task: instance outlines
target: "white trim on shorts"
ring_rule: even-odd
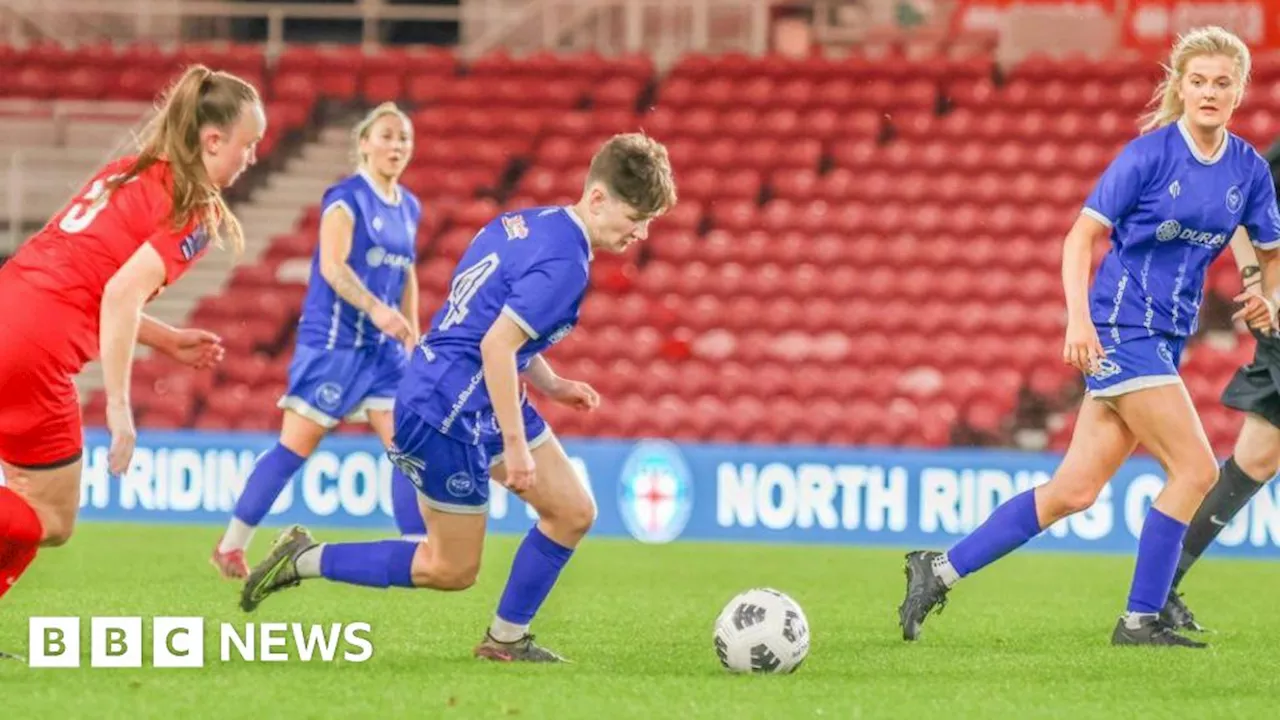
[[[450,514],[467,515],[479,515],[488,513],[488,502],[482,505],[474,506],[440,502],[429,497],[416,488],[421,502],[436,511]]]
[[[317,409],[297,396],[285,396],[278,401],[277,407],[283,410],[290,410],[326,429],[333,429],[339,424],[339,420]]]
[[[1165,375],[1139,376],[1100,390],[1089,390],[1089,396],[1099,399],[1109,399],[1121,396],[1136,391],[1162,386],[1182,383],[1182,378],[1178,375]]]
[[[355,406],[345,419],[347,422],[358,423],[368,423],[368,411],[385,411],[389,412],[394,410],[394,398],[390,397],[370,397],[363,400]]]
[[[318,424],[327,429],[333,429],[341,422],[332,416],[317,409],[297,396],[284,396],[277,404],[277,408],[290,410]],[[367,398],[358,404],[341,420],[350,423],[368,423],[367,411],[394,411],[394,398]]]
[[[553,436],[552,428],[548,424],[541,433],[529,442],[529,449],[533,450],[549,441]],[[503,462],[503,453],[498,453],[490,458],[489,463],[490,470]]]

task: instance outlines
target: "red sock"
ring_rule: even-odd
[[[5,487],[0,487],[0,598],[4,595],[23,573],[34,558],[43,535],[42,523],[32,507],[20,495]]]

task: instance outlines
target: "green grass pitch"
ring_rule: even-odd
[[[930,617],[921,643],[907,646],[900,638],[895,612],[903,587],[900,551],[821,547],[680,543],[662,546],[590,538],[571,563],[533,628],[541,641],[576,661],[568,666],[507,666],[474,660],[469,655],[493,611],[518,539],[491,537],[478,586],[462,594],[370,590],[311,582],[270,599],[249,617],[235,606],[239,585],[218,580],[206,557],[219,531],[212,527],[84,524],[69,547],[43,553],[23,581],[0,602],[0,648],[25,652],[28,616],[69,615],[82,617],[82,655],[88,665],[88,618],[99,615],[153,616],[205,616],[209,662],[204,669],[38,669],[0,662],[0,693],[7,718],[234,718],[249,715],[289,718],[807,718],[1000,718],[1275,717],[1280,687],[1280,617],[1271,604],[1280,594],[1280,574],[1271,563],[1207,559],[1187,584],[1188,599],[1212,632],[1209,651],[1113,648],[1107,642],[1128,590],[1132,557],[1017,554],[961,584],[942,615]],[[711,643],[712,623],[725,602],[742,589],[765,585],[790,593],[808,613],[814,644],[806,664],[793,676],[732,676],[719,668]],[[371,622],[375,655],[367,663],[220,663],[217,657],[217,622]],[[319,531],[321,540],[373,538],[376,534]],[[255,541],[253,560],[263,553],[275,531],[263,530]]]

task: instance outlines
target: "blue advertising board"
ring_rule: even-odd
[[[942,548],[969,531],[1011,495],[1048,480],[1060,457],[1054,454],[970,449],[937,450],[684,444],[663,441],[567,440],[563,442],[599,508],[594,534],[661,543],[687,539]],[[276,443],[275,435],[257,434],[141,431],[132,468],[121,479],[107,476],[108,435],[93,429],[88,434],[81,503],[82,520],[203,523],[224,523],[258,455]],[[390,493],[391,465],[374,437],[335,435],[325,440],[274,506],[266,523],[392,530]],[[1038,549],[1116,552],[1133,551],[1147,507],[1163,486],[1164,476],[1157,462],[1137,457],[1126,463],[1089,510],[1057,523],[1031,544]],[[1221,533],[1216,554],[1280,558],[1280,494],[1274,484],[1267,487]],[[525,532],[535,514],[497,484],[493,485],[489,527],[495,532]]]

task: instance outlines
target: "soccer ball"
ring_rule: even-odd
[[[721,664],[731,672],[784,674],[794,672],[806,658],[810,645],[808,621],[799,605],[786,594],[770,588],[755,588],[737,595],[725,606],[716,622],[714,637],[715,650]]]

